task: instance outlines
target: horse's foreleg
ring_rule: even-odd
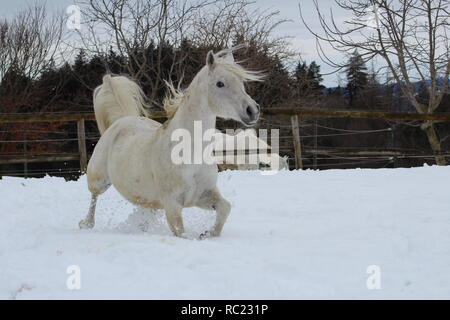
[[[81,220],[79,224],[80,229],[91,229],[94,227],[95,223],[95,212],[98,195],[94,194],[92,194],[91,202],[90,205],[88,213],[85,219]]]
[[[212,231],[208,231],[200,235],[201,239],[209,236],[218,237],[221,233],[224,225],[228,217],[231,210],[231,204],[221,196],[218,190],[213,190],[205,193],[201,200],[202,200],[201,207],[209,209],[212,209],[216,211],[216,220]]]
[[[216,237],[220,236],[221,233],[224,225],[229,215],[231,210],[231,206],[229,202],[223,198],[221,196],[220,198],[213,206],[216,212],[216,219],[214,227],[211,233],[212,236]]]
[[[184,232],[185,232],[183,223],[182,214],[182,210],[181,206],[175,206],[173,207],[167,207],[165,208],[166,218],[169,225],[170,229],[175,236],[180,237],[184,237]]]

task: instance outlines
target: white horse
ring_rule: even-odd
[[[148,208],[164,209],[169,226],[174,235],[180,237],[184,237],[184,228],[181,208],[194,206],[216,211],[216,219],[213,229],[205,232],[202,236],[219,236],[231,209],[229,202],[222,197],[216,185],[218,168],[216,164],[174,164],[171,158],[171,151],[176,142],[172,140],[172,133],[178,129],[185,129],[194,136],[194,121],[201,121],[203,131],[212,130],[216,124],[216,117],[230,118],[249,126],[255,125],[259,117],[260,106],[245,92],[244,81],[259,81],[263,78],[259,73],[246,70],[234,61],[231,48],[215,54],[211,51],[207,53],[206,64],[199,72],[184,92],[177,91],[171,86],[172,96],[165,99],[164,105],[170,118],[164,125],[144,117],[138,117],[135,113],[144,113],[142,94],[133,86],[120,86],[121,80],[105,76],[103,85],[98,91],[96,97],[101,97],[103,90],[110,90],[114,93],[115,101],[110,101],[111,113],[123,115],[115,120],[109,118],[109,108],[102,112],[96,112],[98,123],[113,123],[103,133],[95,148],[87,168],[88,187],[92,194],[91,204],[86,218],[80,221],[79,228],[93,228],[95,223],[95,207],[98,196],[106,191],[112,184],[124,198],[137,205]]]

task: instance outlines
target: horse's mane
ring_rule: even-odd
[[[256,71],[248,70],[243,67],[238,63],[234,62],[230,62],[225,59],[223,59],[219,58],[217,63],[219,64],[232,73],[239,77],[244,81],[246,82],[253,81],[262,81],[264,77],[264,74],[260,71]]]
[[[175,88],[172,82],[164,81],[167,87],[168,91],[163,101],[163,107],[166,112],[168,119],[172,118],[185,98],[185,94],[182,90],[178,89]]]
[[[259,71],[254,71],[248,70],[241,66],[240,64],[225,58],[224,56],[231,53],[236,48],[232,48],[223,50],[215,54],[215,63],[223,67],[230,72],[234,74],[240,78],[245,82],[252,81],[262,81],[264,77],[263,73]],[[172,118],[184,100],[186,96],[186,90],[181,90],[175,88],[172,82],[165,81],[168,91],[164,99],[163,103],[163,107],[166,112],[169,119]]]

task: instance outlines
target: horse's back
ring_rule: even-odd
[[[88,165],[88,177],[94,177],[94,180],[103,179],[106,177],[111,181],[111,167],[116,161],[115,167],[127,164],[134,159],[128,158],[131,155],[129,149],[139,148],[144,141],[148,141],[149,137],[162,125],[154,120],[143,117],[128,116],[119,119],[112,124],[101,136],[95,148]],[[125,163],[121,159],[125,157],[127,160]]]
[[[133,146],[140,142],[137,140],[147,140],[157,129],[161,127],[161,124],[145,117],[127,116],[119,119],[112,124],[104,133],[100,138],[94,151],[94,154],[99,149],[98,153],[100,153],[104,156],[108,155],[116,149],[123,149],[127,146]]]

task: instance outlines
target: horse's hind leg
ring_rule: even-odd
[[[95,223],[95,212],[98,195],[94,194],[92,194],[91,201],[88,213],[84,220],[80,220],[79,225],[80,229],[91,229],[94,227]]]
[[[103,193],[109,188],[111,184],[107,176],[106,172],[102,172],[103,170],[96,172],[93,170],[92,166],[88,166],[87,176],[88,180],[88,186],[90,191],[92,195],[88,213],[84,220],[80,220],[79,225],[80,229],[92,229],[95,225],[95,212],[97,200],[99,195]]]
[[[184,237],[184,231],[185,233],[182,217],[182,207],[180,206],[167,206],[163,209],[165,209],[166,218],[169,225],[170,229],[175,236],[180,237]]]

